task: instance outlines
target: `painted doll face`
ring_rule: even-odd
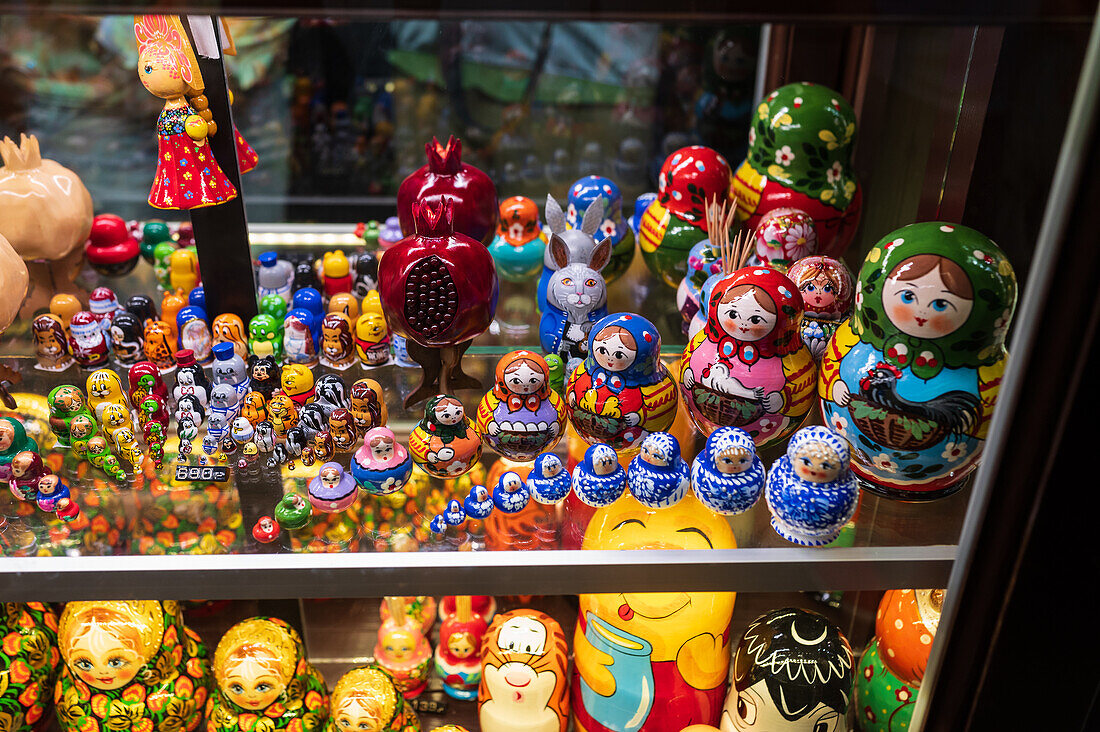
[[[31,470],[35,463],[35,454],[29,451],[25,451],[17,454],[11,461],[10,466],[13,473],[16,477],[23,477]]]
[[[742,341],[757,341],[768,335],[776,325],[777,317],[775,312],[770,312],[759,302],[758,296],[766,299],[767,295],[756,288],[751,288],[727,301],[720,302],[717,309],[719,323],[725,332]]]
[[[503,624],[497,636],[497,646],[503,652],[541,656],[546,652],[547,634],[546,627],[535,619],[530,617],[521,616],[510,619]]]
[[[320,472],[319,476],[322,483],[327,489],[332,490],[336,489],[340,482],[340,472],[334,468],[326,468]]]
[[[58,356],[62,351],[60,344],[52,331],[34,331],[34,335],[37,351],[44,356]]]
[[[233,658],[227,663],[226,674],[222,684],[223,690],[233,702],[244,709],[255,710],[263,709],[271,705],[282,693],[285,688],[285,684],[278,673],[278,661],[274,656],[261,651],[257,651],[250,655]]]
[[[343,732],[381,732],[383,728],[382,710],[371,705],[364,699],[356,697],[347,700],[335,714],[336,727]]]
[[[798,477],[810,482],[821,483],[831,482],[837,478],[841,470],[840,458],[832,447],[824,443],[818,442],[807,442],[796,449],[791,457],[792,466],[795,473]]]
[[[648,440],[642,442],[640,457],[643,461],[656,467],[667,467],[670,462],[669,456],[656,444]]]
[[[15,437],[14,429],[11,424],[5,421],[0,421],[0,451],[7,450],[11,447]]]
[[[160,98],[166,98],[182,95],[185,90],[184,82],[178,69],[171,59],[166,49],[151,48],[142,53],[138,61],[138,72],[141,83],[149,92]]]
[[[809,309],[819,311],[825,310],[833,305],[836,299],[836,289],[830,279],[822,273],[802,284],[800,288],[804,302]]]
[[[562,472],[563,466],[559,459],[555,455],[552,458],[544,460],[542,464],[542,469],[543,477],[548,478],[553,478]]]
[[[109,627],[92,622],[84,632],[73,640],[69,652],[69,663],[80,679],[90,686],[104,690],[112,690],[122,688],[132,681],[146,661],[123,639],[111,631]]]
[[[472,635],[468,632],[464,632],[453,633],[448,639],[447,643],[449,651],[457,658],[463,659],[472,657],[476,650]]]
[[[747,448],[738,446],[731,446],[717,452],[715,457],[716,467],[719,473],[730,475],[744,472],[750,469],[753,463],[753,455]]]
[[[200,320],[196,319],[186,324],[183,331],[182,340],[185,348],[189,348],[195,352],[205,354],[210,351],[212,344],[212,338],[205,324]]]
[[[391,459],[394,454],[394,443],[393,439],[384,436],[380,436],[372,439],[370,443],[370,447],[373,458],[377,461],[381,462],[385,462]]]
[[[902,332],[911,336],[930,339],[943,337],[955,331],[965,323],[973,307],[973,300],[953,293],[943,278],[940,267],[936,267],[915,279],[903,280],[906,263],[903,262],[885,282],[882,296],[885,312],[889,320]]]
[[[621,371],[633,364],[637,354],[636,344],[626,343],[620,331],[606,336],[605,331],[601,331],[594,340],[594,358],[600,366],[610,371]]]
[[[618,464],[613,450],[609,448],[595,451],[592,462],[594,473],[599,476],[606,476],[614,473]]]
[[[543,387],[545,379],[541,371],[531,368],[525,361],[521,361],[516,367],[506,372],[504,380],[506,388],[515,394],[524,395],[535,393]]]
[[[464,419],[464,410],[462,405],[456,400],[445,400],[437,405],[434,410],[435,419],[438,423],[450,426],[458,424]]]
[[[392,630],[386,634],[383,645],[383,649],[387,657],[395,662],[402,663],[412,659],[417,647],[416,637],[406,629],[400,628]]]
[[[510,470],[501,477],[501,486],[507,493],[514,493],[522,489],[522,480],[518,474]]]
[[[731,690],[721,720],[721,732],[731,732],[750,729],[761,730],[803,729],[815,732],[836,732],[844,729],[842,717],[834,710],[821,703],[796,721],[789,720],[782,715],[767,688],[767,680],[763,679],[741,691]]]
[[[38,492],[47,496],[52,495],[60,488],[60,479],[54,474],[48,474],[39,479],[38,486]]]

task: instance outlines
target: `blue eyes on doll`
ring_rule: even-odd
[[[931,304],[933,309],[937,311],[941,312],[946,310],[949,304],[947,300],[943,299],[935,299]]]
[[[900,294],[900,298],[902,302],[908,304],[914,302],[916,298],[913,292],[909,290],[905,290]]]

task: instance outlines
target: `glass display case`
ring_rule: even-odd
[[[308,9],[269,3],[188,3],[134,27],[143,4],[46,3],[40,10],[0,1],[0,136],[6,136],[0,179],[0,307],[0,377],[12,446],[31,438],[41,462],[26,468],[0,448],[0,593],[5,603],[135,600],[181,601],[188,626],[206,640],[219,682],[218,638],[249,616],[279,616],[302,635],[305,653],[333,688],[348,669],[385,658],[386,597],[440,598],[492,596],[496,614],[529,607],[561,624],[574,707],[555,710],[579,730],[679,730],[691,723],[715,723],[730,685],[721,730],[751,729],[745,683],[685,681],[677,654],[704,635],[748,670],[739,642],[793,620],[774,609],[818,612],[846,645],[842,710],[820,689],[824,729],[948,729],[967,704],[958,632],[979,611],[996,618],[995,579],[1010,580],[1009,555],[1049,477],[1022,441],[1055,454],[1077,383],[1040,404],[1023,387],[1050,380],[1054,364],[1083,365],[1095,322],[1076,334],[1044,331],[1043,314],[1093,306],[1051,282],[1071,268],[1082,282],[1097,271],[1092,251],[1067,260],[1073,220],[1090,197],[1100,63],[1092,7],[897,10],[874,7],[751,9],[708,2],[649,12],[617,3],[505,8],[496,3],[370,8],[329,1]],[[541,397],[572,416],[548,443],[565,480],[565,498],[509,508],[509,480],[529,482],[535,453],[503,457],[494,404],[523,411],[528,393],[506,391],[502,358],[517,350],[560,356],[563,384]],[[606,476],[588,450],[594,424],[622,419],[634,379],[668,372],[673,408],[659,427],[641,417],[615,457],[637,475],[675,463],[643,438],[667,430],[684,461],[678,500],[645,499],[649,478],[623,476],[628,493],[600,507],[577,483]],[[218,380],[211,339],[302,367],[274,369],[257,403],[233,390],[229,411],[191,399],[195,370],[174,358],[190,346]],[[160,356],[165,391],[132,426],[136,441],[104,442],[109,426],[89,417],[96,447],[57,406],[75,387],[103,408],[117,395],[90,376],[100,366],[116,372],[127,424],[158,389],[132,362]],[[781,482],[826,487],[789,460],[852,462],[850,510],[837,512],[831,534],[784,511]],[[479,184],[445,184],[452,215],[408,200],[409,181],[438,198],[427,178],[454,176],[460,156],[463,174],[489,180],[490,224],[462,241],[492,253],[496,270],[479,272],[438,223],[466,226]],[[483,435],[473,456],[437,457],[447,428],[414,392],[432,362]],[[425,731],[446,723],[490,731],[512,728],[454,691],[457,677],[442,669],[413,702]],[[592,687],[597,653],[628,670],[632,659],[651,655],[654,667],[623,685],[657,684],[645,714],[633,719]],[[489,316],[471,339],[440,353],[398,332],[477,314],[462,277],[493,283]],[[719,511],[702,484],[729,473],[716,461],[756,452],[765,468],[749,508]],[[852,321],[813,318],[797,261],[829,254],[849,279],[815,270],[857,312]],[[384,490],[362,475],[391,458],[362,432],[383,425],[419,462]],[[660,364],[623,377],[593,354],[605,329]],[[302,406],[336,392],[317,429],[285,435],[271,395]],[[577,266],[577,302],[606,287],[606,310],[549,306],[546,279]],[[744,289],[772,293],[746,306],[790,337],[737,335],[732,326]],[[149,76],[168,58],[183,70],[188,95],[161,93]],[[388,294],[393,261],[440,266]],[[570,261],[563,234],[583,232],[605,260]],[[88,308],[87,337],[104,341],[77,354],[92,366],[64,363]],[[707,438],[717,425],[744,427],[748,447]],[[136,335],[98,315],[116,306],[134,315]],[[606,381],[614,402],[578,418]],[[705,232],[728,207],[732,237]],[[65,500],[40,488],[37,475],[56,475]],[[692,693],[708,697],[702,711],[676,715]],[[453,650],[440,623],[429,634],[430,646]],[[432,476],[418,463],[448,463],[451,475]],[[397,254],[413,238],[436,253]],[[265,415],[274,432],[268,445],[254,431]],[[708,189],[707,166],[718,166],[722,191]],[[188,210],[175,195],[214,197]],[[57,191],[27,192],[40,173]],[[169,625],[178,607],[154,602]],[[163,435],[140,430],[163,415]],[[377,308],[379,331],[358,315]]]

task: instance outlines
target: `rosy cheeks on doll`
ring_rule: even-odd
[[[840,461],[834,450],[827,445],[808,443],[795,452],[791,460],[793,470],[798,477],[810,482],[819,483],[831,482],[836,479],[840,471]]]
[[[740,340],[750,342],[759,340],[770,334],[776,323],[776,315],[767,311],[757,300],[752,290],[726,303],[721,303],[718,308],[718,316],[719,322],[725,332]]]
[[[135,677],[142,664],[137,653],[120,645],[114,648],[105,649],[102,653],[82,653],[76,656],[71,663],[79,676],[84,682],[98,689],[111,690],[123,687]]]
[[[835,292],[831,284],[812,281],[804,284],[801,290],[804,302],[813,309],[820,310],[831,306],[835,301]]]
[[[282,690],[282,685],[279,679],[273,675],[264,674],[254,678],[250,675],[240,676],[230,676],[226,681],[226,687],[233,701],[244,708],[253,709],[263,709],[272,704],[278,697]]]
[[[751,454],[747,449],[741,448],[731,448],[722,451],[717,454],[715,458],[716,466],[719,472],[723,474],[738,474],[746,471],[752,466],[753,462]]]
[[[521,363],[518,367],[506,374],[505,383],[508,390],[516,394],[525,395],[537,392],[543,385],[544,379],[542,374],[526,365],[526,363]]]
[[[622,371],[633,363],[637,354],[637,350],[624,343],[620,335],[616,334],[603,340],[595,339],[594,355],[596,362],[602,367],[610,371]]]
[[[884,310],[889,320],[902,332],[908,335],[925,338],[939,338],[954,332],[965,323],[972,309],[973,301],[950,292],[936,268],[915,279],[907,281],[892,279],[886,282],[883,293]]]

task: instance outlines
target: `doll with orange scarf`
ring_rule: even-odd
[[[158,120],[158,162],[156,174],[148,199],[150,206],[163,209],[189,209],[221,204],[236,197],[237,191],[216,162],[206,137],[216,131],[216,124],[209,119],[208,102],[203,94],[204,84],[196,57],[179,16],[167,15],[135,15],[134,24],[139,53],[138,76],[148,91],[166,101]]]
[[[543,357],[531,351],[519,350],[504,355],[497,364],[493,389],[484,395],[478,407],[475,426],[485,443],[503,456],[518,462],[529,462],[542,452],[552,450],[564,432],[566,416],[564,401],[550,388],[550,368]]]

